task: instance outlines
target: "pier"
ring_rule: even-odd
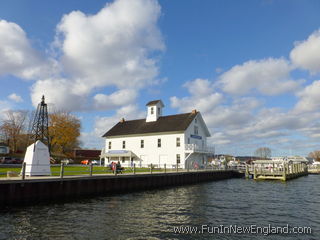
[[[308,168],[306,164],[298,162],[297,163],[291,162],[280,161],[264,160],[255,160],[251,166],[248,165],[246,166],[245,175],[248,178],[252,178],[256,180],[280,180],[285,181],[303,176],[308,175]]]
[[[123,193],[146,190],[152,190],[160,188],[183,185],[194,184],[209,181],[243,177],[243,174],[232,170],[204,170],[192,171],[188,171],[157,173],[124,174],[114,175],[107,174],[103,175],[75,176],[66,176],[62,178],[60,176],[32,177],[0,180],[0,208],[12,205],[30,205],[49,201],[53,202],[70,200],[82,197],[104,195],[119,193]]]

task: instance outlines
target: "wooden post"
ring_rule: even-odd
[[[23,162],[22,167],[22,180],[25,180],[26,164],[26,162]]]
[[[91,161],[90,166],[90,177],[92,177],[93,169],[93,165]]]
[[[254,167],[254,179],[257,179],[257,172],[255,164]]]
[[[133,167],[133,174],[136,174],[136,167],[135,166],[136,164],[134,162]]]
[[[189,164],[187,164],[187,172],[189,172]]]
[[[60,174],[60,178],[63,178],[64,174],[64,165],[65,164],[61,163]]]
[[[176,172],[178,172],[178,163],[176,163]]]
[[[166,164],[164,164],[164,173],[166,173]]]
[[[246,170],[245,171],[245,177],[248,178],[249,178],[249,168],[247,163],[245,166]]]
[[[150,174],[152,174],[152,170],[153,166],[151,162],[150,169]]]
[[[117,164],[114,164],[114,175],[117,175]]]
[[[283,168],[282,172],[283,170],[282,174],[282,178],[285,182],[286,180],[286,165],[287,164],[283,163]]]

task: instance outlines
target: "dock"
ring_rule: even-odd
[[[256,180],[278,180],[285,181],[308,175],[308,168],[305,163],[295,162],[297,163],[291,162],[280,161],[264,160],[258,160],[253,162],[253,165],[249,166],[248,164],[246,167],[245,174],[246,178],[252,178]]]
[[[195,184],[208,181],[214,181],[226,179],[242,177],[244,175],[237,171],[229,170],[200,170],[196,171],[189,171],[153,173],[127,174],[112,175],[108,174],[104,175],[76,176],[70,176],[62,178],[58,176],[28,177],[22,180],[20,176],[12,179],[6,179],[0,180],[0,209],[12,205],[32,205],[44,202],[68,201],[82,197],[114,194],[117,193],[125,193],[146,190],[152,190],[162,188],[182,185]]]

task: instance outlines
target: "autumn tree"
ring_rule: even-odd
[[[0,131],[2,140],[8,144],[11,152],[15,152],[18,150],[19,144],[22,144],[25,138],[26,132],[26,127],[28,116],[28,111],[25,111],[21,110],[17,111],[9,110],[4,113],[4,116],[0,124]]]
[[[317,151],[310,152],[308,156],[312,158],[316,161],[320,161],[320,151],[319,150],[315,150]]]
[[[79,140],[81,124],[79,119],[75,116],[68,112],[56,111],[56,112],[49,114],[49,136],[51,144],[51,151],[54,153],[61,153],[66,155],[70,155],[73,149],[79,147]]]
[[[267,147],[259,147],[261,148],[256,149],[254,155],[257,157],[259,157],[263,159],[268,158],[272,157],[271,156],[271,149]]]

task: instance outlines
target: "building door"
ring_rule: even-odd
[[[164,164],[168,164],[168,155],[160,155],[159,158],[159,167],[162,168],[164,167]]]

